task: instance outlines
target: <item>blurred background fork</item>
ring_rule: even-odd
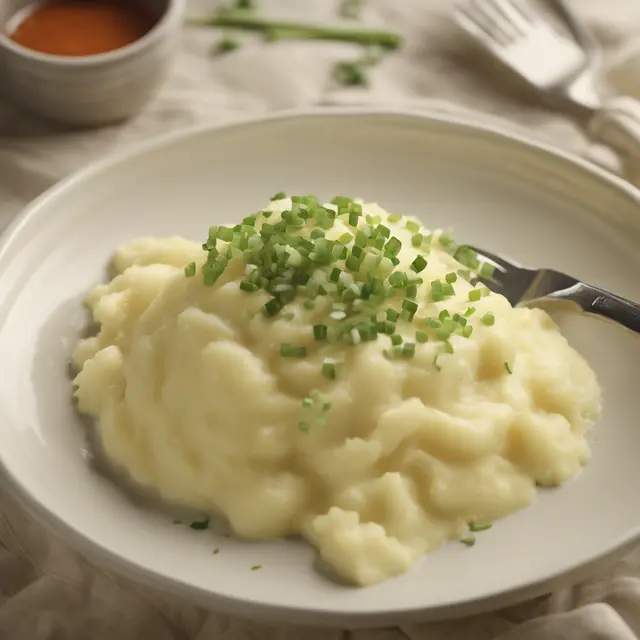
[[[532,269],[523,267],[500,256],[470,245],[465,245],[476,253],[479,261],[492,265],[495,269],[490,277],[477,277],[493,291],[506,297],[513,306],[531,305],[548,300],[562,300],[575,303],[585,312],[602,316],[640,334],[640,305],[611,293],[580,281],[573,277],[551,269]]]
[[[546,5],[560,22],[560,28],[553,23],[549,16],[529,0],[456,0],[455,20],[475,41],[534,88],[546,102],[559,109],[564,110],[583,126],[593,139],[614,149],[624,161],[634,164],[631,174],[640,164],[640,102],[623,96],[607,99],[599,81],[601,56],[599,46],[563,0],[548,0]]]

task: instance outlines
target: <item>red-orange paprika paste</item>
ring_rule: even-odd
[[[109,52],[131,44],[145,35],[154,25],[155,19],[134,0],[52,0],[37,6],[23,19],[9,36],[12,40],[27,48],[44,53],[65,56],[87,56]]]

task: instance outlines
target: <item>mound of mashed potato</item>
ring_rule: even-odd
[[[277,199],[235,227],[212,227],[205,246],[179,238],[141,238],[117,250],[113,263],[115,278],[91,291],[87,300],[100,333],[79,343],[73,356],[78,373],[74,382],[79,410],[95,418],[106,453],[136,481],[187,507],[226,517],[238,536],[259,540],[301,533],[345,580],[365,586],[406,571],[418,558],[449,540],[468,539],[468,533],[532,502],[538,485],[557,486],[575,476],[590,456],[585,434],[600,412],[600,390],[594,374],[583,358],[570,347],[548,315],[539,309],[513,308],[504,297],[491,293],[469,273],[486,269],[442,231],[426,232],[415,219],[389,214],[376,205],[340,198],[323,206],[310,197]]]

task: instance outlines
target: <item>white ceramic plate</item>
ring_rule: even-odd
[[[126,494],[91,469],[84,455],[85,435],[73,408],[67,365],[70,352],[87,319],[80,302],[88,289],[105,277],[105,265],[118,245],[137,236],[179,234],[200,240],[210,224],[228,222],[261,206],[274,192],[315,193],[325,198],[340,193],[378,201],[386,208],[420,216],[428,227],[453,227],[458,238],[511,256],[524,263],[554,267],[631,298],[640,299],[640,195],[631,187],[582,162],[495,132],[439,117],[344,111],[270,118],[221,129],[207,129],[171,137],[110,160],[63,182],[35,202],[5,234],[0,252],[0,460],[8,484],[28,508],[65,539],[107,566],[145,583],[167,588],[202,604],[244,616],[333,625],[389,625],[393,622],[467,615],[537,595],[564,581],[579,579],[631,546],[640,536],[637,488],[640,484],[640,397],[637,386],[640,339],[617,327],[589,318],[568,315],[560,320],[566,334],[596,370],[605,393],[605,411],[593,434],[593,460],[579,477],[560,490],[542,492],[537,504],[497,523],[471,550],[455,542],[424,558],[410,573],[365,590],[337,585],[315,571],[313,549],[299,541],[244,543],[175,525],[163,514],[137,506]]]

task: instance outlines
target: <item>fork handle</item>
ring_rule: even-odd
[[[577,303],[586,312],[601,316],[622,325],[636,333],[640,333],[640,304],[631,301],[596,287],[584,283],[579,283],[556,297],[572,300]]]
[[[640,182],[640,102],[630,97],[620,96],[607,101],[595,114],[591,120],[588,127],[590,135],[596,140],[614,149],[621,157],[625,165],[627,179],[636,183]]]

